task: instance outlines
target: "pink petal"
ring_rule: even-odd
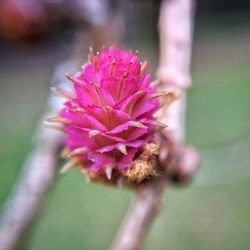
[[[138,149],[134,148],[135,149],[131,149],[128,153],[128,154],[123,156],[121,160],[119,161],[118,166],[119,170],[121,171],[125,169],[130,165],[128,164],[131,164],[136,153],[137,153]]]

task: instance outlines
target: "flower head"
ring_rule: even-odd
[[[91,52],[89,58],[89,62],[83,66],[81,71],[74,76],[67,75],[73,84],[73,94],[60,89],[56,90],[68,98],[60,112],[58,120],[62,121],[64,133],[66,134],[65,145],[68,156],[72,161],[66,166],[70,166],[72,162],[81,166],[85,173],[92,176],[101,176],[107,180],[118,176],[122,176],[128,167],[138,155],[141,149],[148,143],[152,141],[157,127],[156,118],[153,116],[160,106],[156,89],[150,85],[151,81],[150,75],[146,73],[146,62],[140,63],[137,54],[114,47],[110,49],[105,49],[95,55]]]

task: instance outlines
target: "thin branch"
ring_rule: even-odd
[[[57,131],[52,130],[45,127],[44,122],[47,118],[55,116],[60,100],[53,95],[49,96],[47,111],[41,118],[38,124],[38,128],[33,141],[34,146],[23,166],[19,177],[15,186],[6,203],[0,219],[0,242],[1,250],[9,250],[14,248],[17,244],[19,240],[29,227],[41,204],[48,189],[53,181],[56,170],[56,164],[58,157],[58,152],[62,144],[62,134]],[[55,85],[63,85],[65,81],[62,77],[67,67],[67,70],[74,63],[70,62],[65,62],[58,65],[54,73],[53,81]]]
[[[171,137],[174,142],[181,144],[183,137],[184,126],[185,98],[184,91],[190,86],[191,82],[189,72],[191,51],[193,11],[193,0],[164,0],[161,7],[159,24],[160,32],[160,64],[157,74],[162,83],[164,90],[173,90],[181,92],[183,96],[181,100],[171,106],[169,111],[163,113],[163,121],[168,124],[171,130]],[[135,201],[124,220],[112,247],[113,250],[135,250],[139,248],[145,235],[149,230],[151,224],[158,212],[162,199],[166,182],[162,177],[157,179],[153,179],[140,187],[136,195]],[[195,160],[191,163],[197,163]]]
[[[117,250],[134,250],[138,248],[146,234],[154,218],[157,214],[160,208],[162,200],[162,196],[164,192],[165,184],[165,178],[160,178],[146,183],[138,188],[136,196],[136,200],[133,206],[131,207],[124,220],[112,249]]]
[[[182,97],[165,111],[162,116],[161,122],[168,124],[169,129],[164,131],[171,134],[173,139],[178,143],[183,143],[184,138],[185,118],[185,91],[190,87],[191,83],[190,68],[192,45],[193,18],[194,10],[194,0],[163,0],[161,8],[159,25],[160,35],[160,60],[159,67],[157,71],[157,75],[163,86],[164,90],[173,90],[179,92]]]
[[[61,136],[54,132],[46,133],[43,128],[38,135],[41,136],[42,141],[38,143],[24,165],[22,173],[15,187],[12,195],[6,205],[4,214],[2,214],[0,226],[0,245],[2,250],[13,249],[24,231],[32,221],[33,217],[38,209],[40,204],[43,200],[44,195],[49,187],[55,173],[55,167],[57,158],[58,144],[60,146]],[[43,140],[46,140],[45,144]],[[41,134],[45,132],[46,134]]]
[[[45,127],[44,121],[48,118],[55,116],[55,115],[62,100],[53,94],[50,94],[48,100],[48,105],[47,110],[39,122],[37,131],[36,131],[32,150],[29,154],[22,168],[21,173],[14,187],[12,192],[7,200],[0,218],[0,245],[1,250],[10,250],[17,246],[19,240],[28,228],[40,207],[48,190],[52,183],[56,172],[56,164],[58,157],[58,152],[61,147],[63,138],[61,133]],[[60,63],[56,68],[52,79],[54,85],[66,85],[64,74],[66,70],[75,70],[76,66],[73,60]]]

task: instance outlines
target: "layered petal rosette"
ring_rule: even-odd
[[[155,87],[150,86],[151,80],[150,75],[146,73],[146,62],[140,63],[137,54],[113,47],[109,49],[105,49],[95,55],[91,52],[89,56],[89,62],[82,67],[82,70],[73,76],[67,75],[67,76],[73,84],[73,93],[69,93],[61,89],[56,90],[68,98],[59,114],[59,117],[63,124],[63,129],[66,135],[65,146],[68,156],[73,163],[81,166],[85,173],[95,175],[104,176],[107,180],[124,173],[128,167],[138,155],[144,146],[152,140],[157,127],[156,119],[153,115],[159,110],[160,105]]]

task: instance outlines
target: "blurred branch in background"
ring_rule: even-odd
[[[26,161],[12,193],[6,203],[0,222],[0,245],[2,250],[14,249],[21,237],[29,227],[40,206],[49,187],[50,187],[55,175],[58,157],[58,153],[61,147],[63,138],[61,133],[45,128],[43,123],[47,118],[55,116],[55,112],[58,111],[62,101],[52,93],[49,97],[48,109],[40,120],[35,138],[33,149]],[[88,22],[90,27],[87,31],[84,26],[80,25],[78,27],[75,41],[75,45],[69,60],[61,63],[56,67],[51,85],[59,87],[69,88],[68,84],[64,75],[66,71],[75,72],[82,62],[82,56],[90,44],[96,49],[106,45],[110,45],[115,41],[119,40],[122,34],[123,16],[121,9],[117,9],[112,18],[108,14],[109,10],[106,1],[77,1],[51,1],[43,0],[36,2],[25,0],[19,1],[11,0],[5,2],[4,10],[8,10],[12,16],[14,12],[14,20],[9,16],[4,15],[5,20],[1,23],[3,28],[8,38],[25,40],[37,35],[36,30],[32,30],[37,22],[37,17],[31,15],[25,12],[25,5],[29,6],[32,10],[43,3],[55,4],[55,7],[61,7],[60,11],[69,15],[68,8],[70,5],[70,17],[77,18],[72,21]],[[15,27],[16,19],[23,21],[19,29]],[[23,27],[27,24],[27,28]]]
[[[38,209],[40,204],[43,200],[44,196],[52,181],[55,173],[58,152],[61,141],[61,135],[57,132],[51,132],[40,126],[38,130],[37,137],[33,150],[28,157],[23,167],[22,172],[16,184],[12,193],[5,206],[5,209],[1,217],[0,226],[0,241],[1,249],[12,249],[16,244],[31,222]]]
[[[177,181],[184,182],[192,176],[197,168],[199,160],[198,152],[191,148],[186,148],[182,146],[184,134],[185,92],[191,83],[190,70],[192,39],[193,15],[193,7],[194,2],[191,0],[163,0],[161,6],[159,23],[160,47],[160,62],[158,72],[158,78],[162,84],[163,90],[168,91],[174,90],[178,92],[182,95],[181,99],[167,109],[162,111],[162,120],[169,125],[170,131],[166,136],[174,146],[175,160],[168,162],[164,162],[165,157],[163,148],[161,154],[161,159],[169,171],[169,178],[174,177]],[[143,184],[138,188],[135,200],[127,214],[124,220],[112,247],[115,250],[133,250],[138,249],[141,245],[143,240],[159,210],[162,200],[166,183],[164,177],[149,181]],[[166,148],[166,154],[168,154],[170,149],[167,145],[167,139],[164,144]]]
[[[1,249],[5,250],[14,248],[23,234],[25,233],[33,219],[39,209],[40,205],[44,199],[44,197],[54,178],[56,170],[56,164],[58,159],[58,155],[62,142],[62,134],[56,131],[45,128],[44,123],[45,119],[54,115],[58,104],[58,99],[54,96],[50,96],[47,110],[40,120],[33,144],[33,148],[22,168],[21,173],[11,194],[5,205],[5,208],[1,216],[0,225],[0,241]],[[53,84],[58,85],[64,84],[65,80],[61,78],[64,74],[65,66],[70,67],[68,66],[75,64],[72,62],[66,62],[59,65],[55,70],[53,80]]]

